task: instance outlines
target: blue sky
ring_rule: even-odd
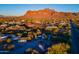
[[[23,15],[26,11],[31,10],[36,10],[48,8],[58,10],[56,11],[67,12],[79,12],[79,4],[0,4],[0,15],[13,16],[18,16]]]

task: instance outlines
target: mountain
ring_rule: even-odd
[[[35,11],[31,10],[27,11],[23,16],[15,17],[6,17],[3,19],[7,19],[7,22],[9,18],[10,21],[13,19],[15,19],[15,21],[28,20],[30,19],[35,22],[36,21],[44,21],[53,20],[57,20],[70,19],[74,19],[79,18],[79,12],[75,13],[69,12],[59,12],[52,9],[46,8],[47,9],[37,10],[33,10]],[[0,19],[2,17],[1,15]],[[10,20],[10,19],[11,19],[11,20]]]
[[[4,17],[6,16],[0,15],[0,17]]]
[[[66,12],[58,12],[52,9],[47,9],[49,8],[46,9],[34,11],[30,11],[32,10],[26,12],[24,16],[26,18],[31,18],[35,20],[48,19],[52,19],[50,20],[55,19],[65,19],[69,18],[74,19],[77,17],[79,17],[79,13]]]

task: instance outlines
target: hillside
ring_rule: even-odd
[[[69,19],[74,19],[72,20],[77,19],[79,18],[79,11],[78,13],[66,12],[58,12],[52,9],[46,8],[48,9],[36,10],[35,11],[31,10],[27,11],[23,16],[15,17],[16,16],[12,17],[14,16],[6,17],[0,17],[0,22],[3,21],[13,21],[11,20],[15,19],[15,21],[27,20],[32,19],[33,22],[37,21],[50,20],[61,20],[66,19],[64,20]]]

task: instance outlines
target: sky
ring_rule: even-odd
[[[79,4],[0,4],[0,15],[9,16],[19,16],[23,15],[29,10],[38,10],[47,8],[54,9],[57,11],[62,12],[79,12]]]

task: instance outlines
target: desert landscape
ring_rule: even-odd
[[[79,53],[79,12],[63,12],[57,11],[54,9],[48,8],[44,8],[46,9],[34,10],[30,10],[26,11],[24,15],[18,16],[10,16],[0,15],[0,53],[4,54],[8,53],[6,54],[74,54]]]

